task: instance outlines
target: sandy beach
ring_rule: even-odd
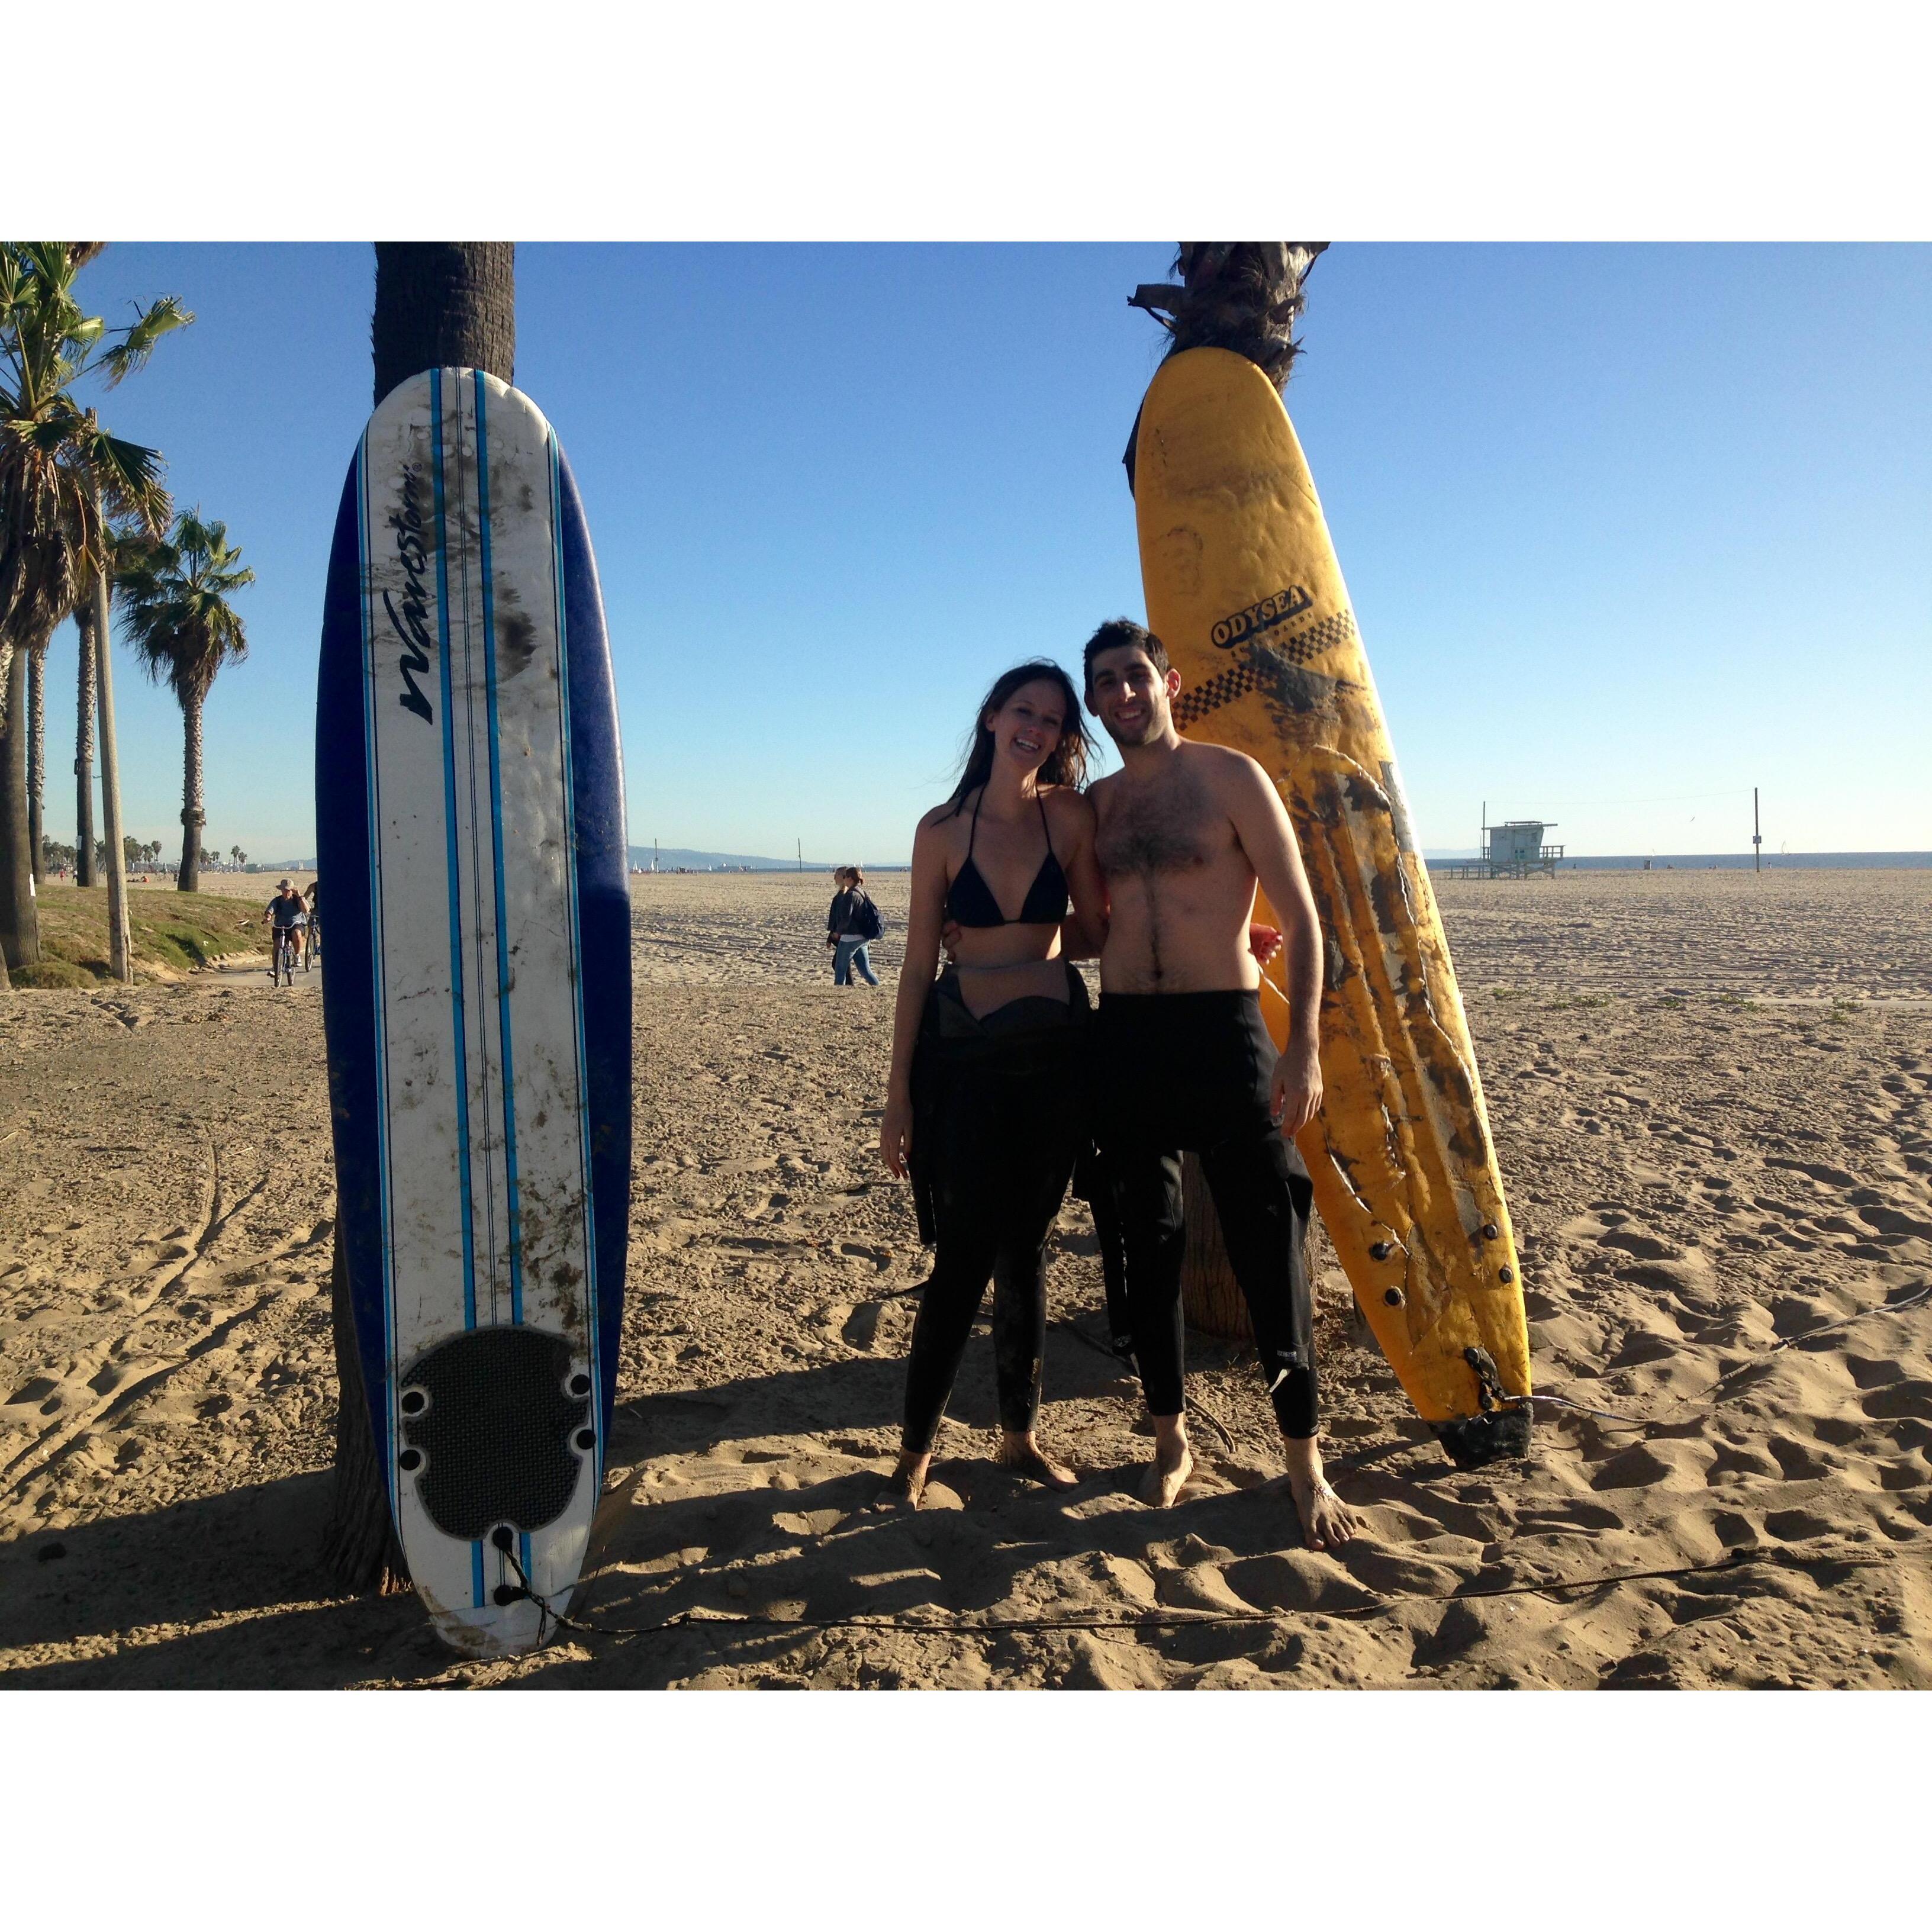
[[[317,1567],[336,1402],[327,1298],[334,1207],[319,986],[273,991],[259,968],[112,990],[31,992],[0,1001],[0,1683],[15,1687],[373,1685],[1297,1687],[1922,1685],[1932,1664],[1932,872],[1676,872],[1440,884],[1523,1259],[1539,1389],[1610,1414],[1544,1410],[1532,1462],[1455,1473],[1353,1323],[1332,1262],[1321,1281],[1319,1322],[1331,1474],[1368,1528],[1339,1561],[1303,1549],[1252,1363],[1224,1343],[1190,1341],[1200,1475],[1170,1512],[1139,1505],[1140,1400],[1101,1346],[1100,1272],[1084,1207],[1068,1203],[1054,1243],[1043,1436],[1085,1479],[1071,1496],[1044,1494],[997,1468],[989,1348],[976,1340],[942,1438],[931,1508],[910,1520],[866,1513],[894,1447],[914,1291],[926,1274],[908,1192],[876,1161],[905,880],[868,881],[888,920],[879,990],[832,988],[821,934],[830,883],[816,874],[659,876],[633,880],[637,1123],[628,1304],[610,1474],[580,1616],[635,1635],[568,1632],[532,1656],[481,1666],[443,1650],[412,1598],[344,1598]],[[274,879],[209,879],[267,898]]]

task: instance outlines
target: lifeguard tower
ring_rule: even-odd
[[[1552,877],[1564,850],[1561,844],[1545,843],[1544,836],[1552,822],[1521,820],[1486,828],[1484,863],[1487,877],[1526,878],[1535,872]]]
[[[1535,872],[1552,877],[1565,852],[1562,844],[1545,842],[1544,836],[1554,821],[1520,820],[1489,826],[1485,811],[1480,856],[1476,860],[1445,867],[1446,875],[1456,878],[1526,878]]]

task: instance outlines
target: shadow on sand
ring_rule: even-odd
[[[626,1634],[582,1635],[516,1667],[517,1681],[542,1685],[661,1686],[717,1666],[758,1668],[809,1636],[798,1624],[839,1618],[907,1618],[906,1629],[977,1619],[1156,1615],[1151,1573],[1199,1555],[1234,1564],[1300,1544],[1286,1492],[1244,1496],[1258,1475],[1204,1458],[1203,1483],[1170,1511],[1148,1512],[1134,1495],[1144,1448],[1130,1432],[1138,1404],[1111,1359],[1060,1326],[1050,1336],[1046,1432],[1086,1478],[1074,1492],[1049,1492],[1009,1474],[987,1455],[940,1455],[933,1474],[942,1505],[908,1516],[871,1511],[897,1432],[903,1361],[863,1357],[620,1402],[613,1433],[613,1463],[632,1472],[606,1496],[578,1616]],[[0,1643],[14,1658],[2,1681],[10,1688],[317,1688],[433,1680],[458,1666],[410,1597],[345,1598],[334,1592],[316,1558],[332,1479],[325,1471],[27,1537],[0,1550]],[[1255,1650],[1280,1632],[1252,1624],[1163,1634],[1162,1650],[1199,1662]],[[1480,1514],[1402,1476],[1363,1477],[1378,1496],[1423,1503],[1434,1529],[1486,1535]],[[995,1409],[988,1349],[974,1348],[950,1413],[990,1449]],[[1083,1440],[1054,1429],[1058,1403],[1119,1396],[1119,1424]],[[1351,1573],[1375,1567],[1366,1544],[1348,1561]],[[861,1649],[898,1632],[850,1632]]]

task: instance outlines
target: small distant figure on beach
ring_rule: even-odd
[[[884,928],[883,918],[863,888],[863,872],[859,866],[850,866],[838,868],[833,875],[838,890],[829,907],[826,944],[833,949],[833,979],[836,986],[851,985],[854,970],[870,986],[880,983],[872,969],[868,952],[869,943],[881,936]]]

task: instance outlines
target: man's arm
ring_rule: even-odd
[[[1096,959],[1104,948],[1109,926],[1109,902],[1095,852],[1096,814],[1090,800],[1076,796],[1067,799],[1059,808],[1060,823],[1071,832],[1066,839],[1063,873],[1067,882],[1072,910],[1060,927],[1063,955],[1070,959]]]
[[[1238,838],[1282,928],[1287,998],[1290,1011],[1288,1041],[1274,1071],[1273,1096],[1282,1133],[1291,1137],[1311,1119],[1322,1102],[1322,1086],[1319,1061],[1319,1009],[1323,977],[1322,944],[1318,917],[1291,822],[1274,787],[1256,760],[1236,753],[1228,776],[1227,795],[1230,815]]]

